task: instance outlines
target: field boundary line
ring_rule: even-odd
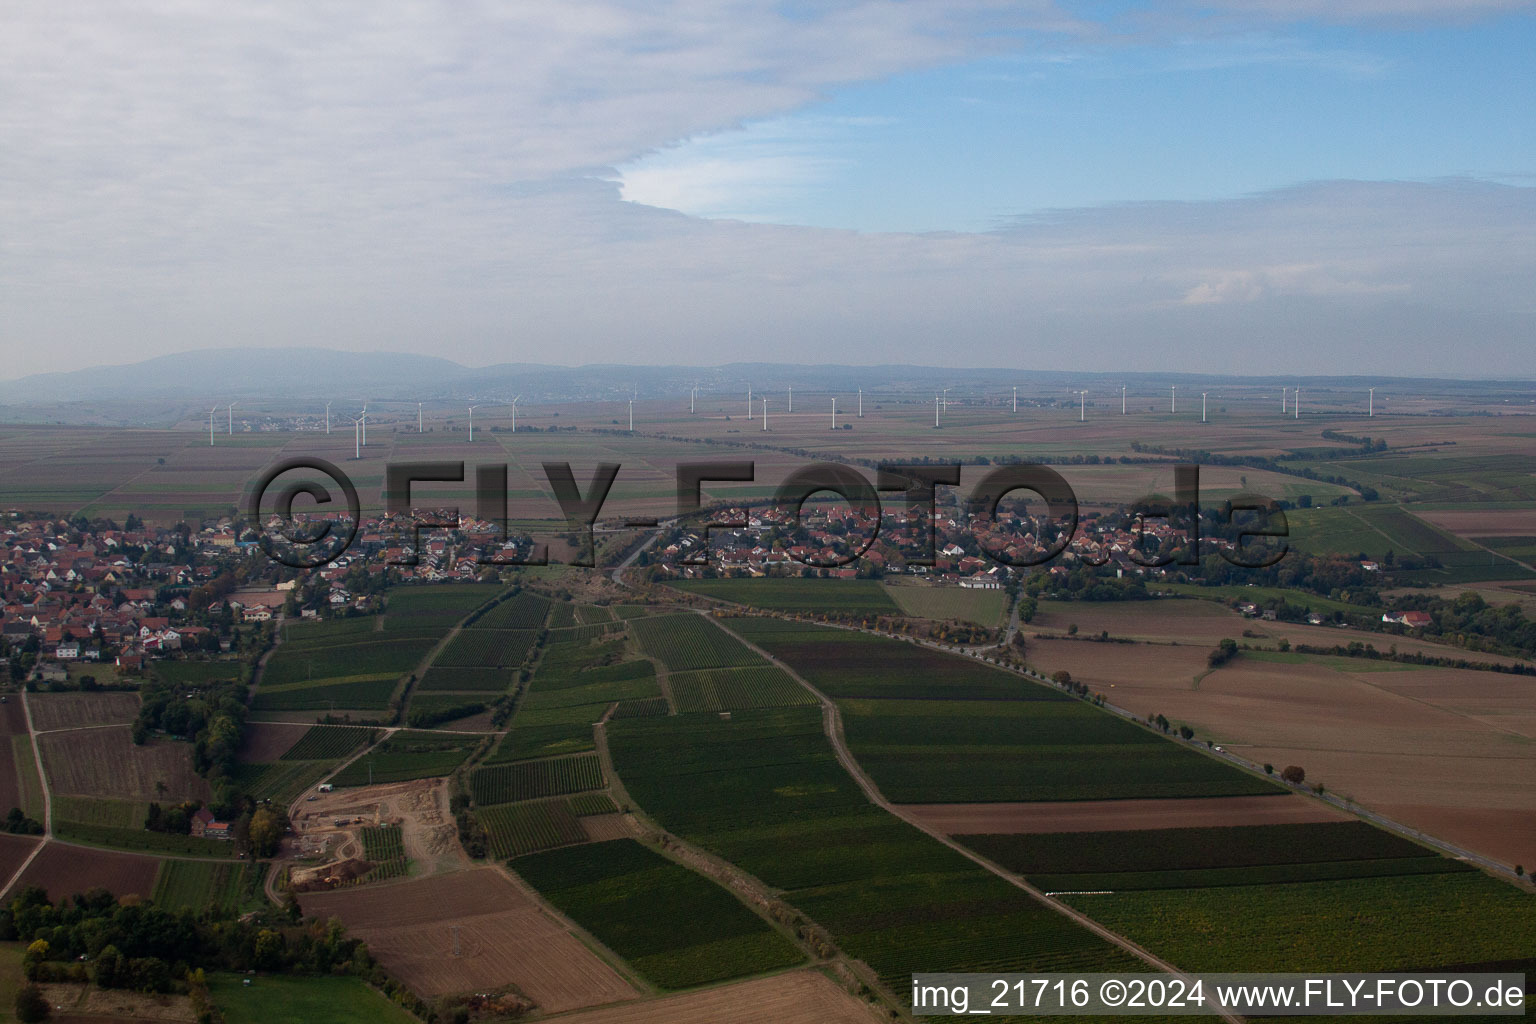
[[[1025,893],[1043,905],[1071,919],[1089,931],[1138,958],[1156,970],[1187,979],[1186,973],[1127,938],[1102,925],[1083,913],[1046,895],[1042,890],[957,842],[946,834],[911,815],[903,812],[883,796],[848,749],[843,731],[840,711],[834,702],[789,666],[729,628],[717,623],[750,648],[783,670],[818,698],[822,705],[824,730],[845,770],[852,776],[871,803],[935,839],[985,870]],[[1218,1007],[1213,1009],[1230,1024],[1242,1024],[1242,1018]]]

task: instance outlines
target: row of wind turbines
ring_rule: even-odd
[[[760,409],[762,431],[769,431],[769,397],[755,398],[752,386],[748,384],[746,395],[746,415],[750,421]],[[1300,419],[1301,388],[1298,384],[1293,391],[1289,386],[1282,386],[1282,414]],[[367,403],[363,403],[359,416],[354,420],[355,458],[361,458],[361,449],[367,446]],[[934,394],[934,427],[939,429],[948,407],[948,393],[954,388],[944,388]],[[216,437],[216,414],[219,407],[216,403],[209,411],[209,444],[213,447]],[[474,441],[473,413],[486,403],[468,405],[468,441]],[[519,395],[509,401],[512,432],[516,433]],[[633,391],[628,401],[628,430],[634,432],[634,405],[638,396]],[[699,386],[694,384],[689,391],[689,412],[696,415]],[[1086,422],[1086,397],[1089,391],[1073,389],[1080,399],[1080,422]],[[233,412],[239,403],[231,401],[226,408],[228,435],[233,436]],[[1201,422],[1208,422],[1208,392],[1201,391]],[[838,429],[837,397],[831,397],[831,429]],[[325,404],[325,433],[332,434],[331,401]],[[1170,414],[1177,413],[1177,385],[1170,385]],[[1122,415],[1128,415],[1128,387],[1121,386]],[[417,402],[418,433],[424,433],[423,403]],[[1374,386],[1368,392],[1367,416],[1374,418]],[[857,389],[856,418],[863,419],[862,389]],[[793,414],[793,386],[787,387],[787,411]],[[1018,413],[1018,386],[1012,388],[1012,412]]]

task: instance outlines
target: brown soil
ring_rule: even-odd
[[[423,998],[514,985],[549,1013],[635,998],[637,990],[571,934],[561,922],[543,910],[535,900],[496,869],[478,868],[422,880],[302,896],[304,913],[322,918],[339,917],[352,933],[367,941],[373,956]]]
[[[130,724],[139,712],[140,700],[136,693],[107,692],[103,693],[78,693],[36,694],[28,697],[35,729],[40,732],[89,726],[113,724]]]
[[[1416,516],[1444,529],[1464,537],[1486,537],[1531,536],[1536,535],[1536,509],[1499,509],[1495,510],[1456,510],[1414,511]]]
[[[308,731],[309,726],[301,724],[278,724],[264,723],[247,724],[238,758],[243,763],[259,763],[276,761]]]
[[[194,771],[191,744],[157,737],[140,746],[132,744],[128,728],[112,727],[50,733],[38,737],[50,787],[55,793],[138,800],[208,799],[208,783]],[[160,796],[155,783],[164,782],[167,792]]]
[[[826,976],[816,971],[799,971],[693,992],[588,1011],[562,1018],[562,1024],[716,1024],[725,1020],[735,1024],[869,1024],[878,1018],[871,1006],[846,992]]]
[[[161,862],[156,857],[64,845],[51,841],[27,869],[18,883],[17,890],[28,885],[41,885],[54,901],[97,887],[106,888],[118,897],[134,894],[147,899],[152,893]]]
[[[1304,823],[1342,820],[1345,814],[1319,801],[1292,794],[1274,796],[1108,800],[1098,801],[903,805],[902,810],[916,815],[920,820],[949,834],[1026,834],[1068,832],[1085,832]]]
[[[119,1021],[152,1021],[193,1022],[197,1017],[187,996],[142,994],[119,989],[105,990],[92,985],[78,984],[49,984],[41,987],[50,1005],[62,1008],[70,1017],[62,1017],[56,1012],[48,1019],[56,1021],[76,1018],[98,1024]]]
[[[631,815],[620,813],[587,816],[579,820],[590,841],[603,841],[637,836],[639,831]]]

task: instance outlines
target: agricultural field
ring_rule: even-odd
[[[148,802],[141,802],[63,795],[52,798],[52,810],[55,820],[126,829],[142,829],[148,813]]]
[[[628,838],[517,857],[510,866],[555,906],[633,965],[636,970],[663,989],[681,989],[803,963],[805,954],[721,886]]]
[[[701,616],[689,612],[633,620],[629,625],[647,654],[662,661],[670,671],[680,671],[759,664],[760,659],[737,640]]]
[[[377,730],[367,727],[356,727],[316,725],[303,734],[295,743],[281,754],[279,761],[330,761],[344,758],[371,740]]]
[[[120,899],[131,894],[147,899],[152,896],[161,863],[158,857],[49,842],[18,880],[16,890],[33,885],[43,887],[54,901],[97,887],[105,888]]]
[[[510,730],[488,760],[497,763],[593,749],[592,726],[614,702],[658,699],[662,696],[651,662],[631,659],[625,638],[609,638],[547,644],[511,721]]]
[[[1420,971],[1453,965],[1529,959],[1536,946],[1536,916],[1530,913],[1530,896],[1478,872],[1305,882],[1282,885],[1241,885],[1069,896],[1065,900],[1098,921],[1191,971],[1263,971],[1280,964],[1293,971]]]
[[[401,730],[339,772],[332,781],[338,788],[407,781],[448,775],[464,761],[481,741],[480,737],[471,735],[457,736],[449,734]]]
[[[338,916],[352,933],[368,943],[373,956],[421,997],[431,999],[443,994],[484,991],[514,984],[548,1014],[635,998],[640,992],[497,869],[479,868],[383,886],[302,895],[299,900],[306,914],[323,920]]]
[[[1338,878],[1443,873],[1474,870],[1465,863],[1445,857],[1359,820],[1327,823],[1184,828],[1076,833],[960,835],[960,842],[1048,891],[1119,891],[1324,880]]]
[[[766,610],[814,613],[823,612],[861,616],[898,615],[904,610],[887,590],[876,580],[764,578],[673,581],[669,584],[686,592]]]
[[[491,856],[501,859],[586,841],[587,834],[568,800],[556,799],[498,805],[476,809],[476,817],[489,835]]]
[[[529,592],[520,592],[501,601],[480,615],[472,622],[466,623],[467,628],[480,629],[538,630],[544,626],[550,612],[551,602],[544,598]]]
[[[53,822],[53,832],[57,838],[70,842],[113,849],[147,853],[208,858],[227,858],[235,856],[236,850],[232,842],[201,838],[183,834],[151,831],[144,829],[141,821],[138,826],[124,827],[89,824],[60,819]]]
[[[387,599],[384,616],[384,630],[387,634],[408,635],[426,635],[439,638],[450,628],[499,595],[497,589],[483,584],[434,584],[397,588],[391,591]]]
[[[463,629],[434,659],[433,666],[448,668],[514,668],[522,664],[538,639],[538,630],[480,629]]]
[[[1119,970],[1139,963],[913,827],[871,805],[839,764],[823,732],[820,709],[806,707],[737,712],[728,721],[709,714],[615,721],[607,727],[616,769],[632,798],[667,829],[746,869],[827,929],[846,952],[869,963],[894,993],[905,991],[915,970]]]
[[[232,780],[246,793],[258,801],[270,799],[281,806],[285,806],[331,772],[332,762],[279,761],[268,763],[242,763],[236,766]]]
[[[156,677],[174,685],[197,687],[218,681],[236,681],[246,678],[250,670],[249,663],[241,660],[162,660],[151,664],[150,669]]]
[[[110,727],[44,734],[38,738],[49,786],[54,793],[149,801],[208,799],[208,783],[194,771],[191,743],[155,738],[142,745],[132,744],[128,727]],[[163,793],[156,783],[164,784]]]
[[[1011,834],[1072,833],[1228,826],[1296,824],[1345,820],[1347,815],[1327,804],[1295,794],[1280,793],[1262,796],[1215,798],[1181,798],[1117,800],[973,803],[906,805],[903,809],[925,824],[948,834]]]
[[[393,861],[405,861],[403,833],[399,825],[365,826],[360,833],[364,859],[377,864]]]
[[[274,649],[261,673],[260,691],[297,684],[322,685],[329,681],[368,676],[400,676],[414,669],[436,641],[431,637],[396,637],[386,634],[376,638],[371,635],[357,638],[354,642],[319,645],[281,644]]]
[[[41,840],[39,837],[22,836],[0,833],[0,887],[4,886],[15,872],[24,862]],[[8,901],[3,899],[7,894],[0,888],[0,905],[8,905]]]
[[[209,906],[230,912],[262,897],[262,885],[267,869],[266,864],[238,863],[169,859],[163,863],[151,897],[155,904],[167,909],[201,911]]]
[[[1106,631],[1111,638],[1165,641],[1176,638],[1180,643],[1207,643],[1212,646],[1224,637],[1239,637],[1244,627],[1254,625],[1235,611],[1211,601],[1157,599],[1125,602],[1072,602],[1040,601],[1033,619],[1025,628],[1031,631],[1063,632],[1075,624],[1081,637],[1092,637]],[[1260,588],[1207,588],[1190,586],[1182,589],[1201,593],[1226,589],[1243,592]]]
[[[670,674],[669,685],[679,713],[731,711],[750,708],[788,706],[817,703],[816,698],[780,669],[772,666],[714,669]]]
[[[16,806],[26,809],[32,806],[27,791],[36,788],[37,817],[41,814],[41,793],[36,781],[36,772],[30,738],[28,734],[25,712],[18,698],[0,706],[0,814],[8,812],[11,807]]]
[[[471,775],[471,791],[476,804],[483,806],[579,792],[604,788],[604,782],[598,758],[595,754],[579,754],[572,756],[542,760],[525,760],[479,768]]]
[[[562,1018],[563,1024],[717,1024],[725,1020],[735,1024],[871,1024],[870,1005],[858,1000],[820,971],[804,970],[671,995],[657,999],[579,1012]]]
[[[475,692],[497,695],[507,690],[517,678],[516,672],[507,669],[495,668],[463,667],[446,668],[435,665],[429,667],[415,687],[416,691]]]
[[[414,1024],[416,1018],[370,986],[361,978],[350,976],[289,977],[266,975],[252,978],[217,973],[208,979],[211,1000],[227,1024],[308,1024],[322,1020],[329,1024]]]
[[[334,678],[323,683],[300,682],[277,686],[261,686],[253,697],[250,706],[253,712],[364,710],[384,710],[399,687],[399,676],[394,674]]]
[[[310,727],[298,722],[248,722],[243,729],[242,743],[236,757],[242,762],[260,762],[277,760],[309,731]]]
[[[907,585],[886,583],[883,588],[899,607],[901,612],[909,617],[941,621],[954,620],[973,623],[985,627],[996,627],[1002,625],[1009,608],[1007,594],[1001,590],[985,590],[946,586]]]
[[[28,700],[34,727],[39,733],[44,732],[101,725],[130,724],[139,712],[140,702],[138,694],[131,692],[67,692],[63,693],[40,693],[29,695]]]

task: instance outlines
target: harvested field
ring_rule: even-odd
[[[50,842],[21,876],[17,888],[34,884],[43,887],[54,901],[96,887],[106,888],[119,898],[133,893],[148,900],[153,893],[161,862],[157,857],[66,845]]]
[[[241,762],[255,763],[276,761],[308,731],[308,727],[297,723],[263,723],[247,724],[238,758]]]
[[[127,727],[49,733],[38,738],[50,787],[57,793],[141,800],[205,799],[209,796],[208,783],[194,772],[191,744],[160,738],[139,746],[133,745]],[[163,782],[167,788],[164,797],[157,792],[156,782]]]
[[[1460,509],[1456,510],[1434,510],[1413,512],[1421,519],[1463,537],[1495,537],[1536,535],[1536,511],[1529,509]]]
[[[1149,646],[1145,644],[1102,643],[1089,640],[1057,638],[1029,640],[1025,655],[1032,666],[1048,675],[1060,670],[1069,671],[1073,679],[1107,695],[1116,703],[1122,703],[1117,690],[1111,694],[1111,687],[1120,687],[1131,681],[1173,688],[1191,688],[1194,678],[1208,669],[1208,654],[1216,645]]]
[[[28,699],[34,727],[39,732],[111,724],[130,724],[138,714],[140,703],[138,694],[130,692],[31,694]]]
[[[1533,830],[1529,809],[1536,801],[1536,745],[1531,744],[1536,679],[1465,670],[1422,669],[1406,671],[1346,672],[1314,659],[1291,663],[1242,658],[1204,677],[1198,688],[1152,673],[1129,675],[1110,694],[1113,701],[1140,714],[1162,713],[1175,722],[1190,722],[1199,738],[1210,739],[1255,762],[1302,766],[1310,783],[1321,782],[1331,791],[1428,833],[1512,864],[1532,860]]]
[[[15,872],[25,861],[32,851],[41,840],[37,837],[30,837],[5,834],[0,834],[0,885],[7,883]]]
[[[24,711],[17,698],[0,707],[0,815],[7,813],[12,806],[27,807],[23,772],[27,763],[32,761]],[[35,777],[35,767],[32,772]]]
[[[634,998],[639,992],[577,939],[529,895],[496,869],[484,868],[390,885],[301,896],[304,912],[322,918],[339,917],[353,934],[367,941],[374,956],[423,998],[515,984],[545,1011],[552,1013]],[[460,955],[454,958],[454,925],[458,928]]]
[[[1177,639],[1181,642],[1208,641],[1213,644],[1222,637],[1240,637],[1246,621],[1236,612],[1212,601],[1159,599],[1147,601],[1115,602],[1040,602],[1036,616],[1024,629],[1065,631],[1070,624],[1077,624],[1080,635],[1095,636],[1107,630],[1111,637],[1160,640]]]
[[[56,1022],[83,1022],[87,1024],[113,1024],[146,1021],[175,1022],[179,1024],[190,1024],[197,1019],[188,996],[165,994],[146,994],[120,989],[105,989],[85,984],[50,984],[43,986],[45,996],[51,1005],[64,1008],[51,1014],[49,1019]]]
[[[1344,813],[1319,801],[1292,794],[1271,796],[1114,800],[1065,802],[906,805],[902,808],[926,824],[950,834],[1025,834],[1281,824],[1339,821],[1348,818]]]
[[[804,970],[671,996],[588,1011],[563,1018],[561,1024],[716,1024],[722,1020],[736,1024],[870,1024],[877,1019],[869,1005],[854,997],[819,971]]]
[[[580,819],[580,825],[584,829],[589,840],[597,842],[623,838],[635,838],[639,832],[631,815],[620,813],[605,814],[587,816]]]

